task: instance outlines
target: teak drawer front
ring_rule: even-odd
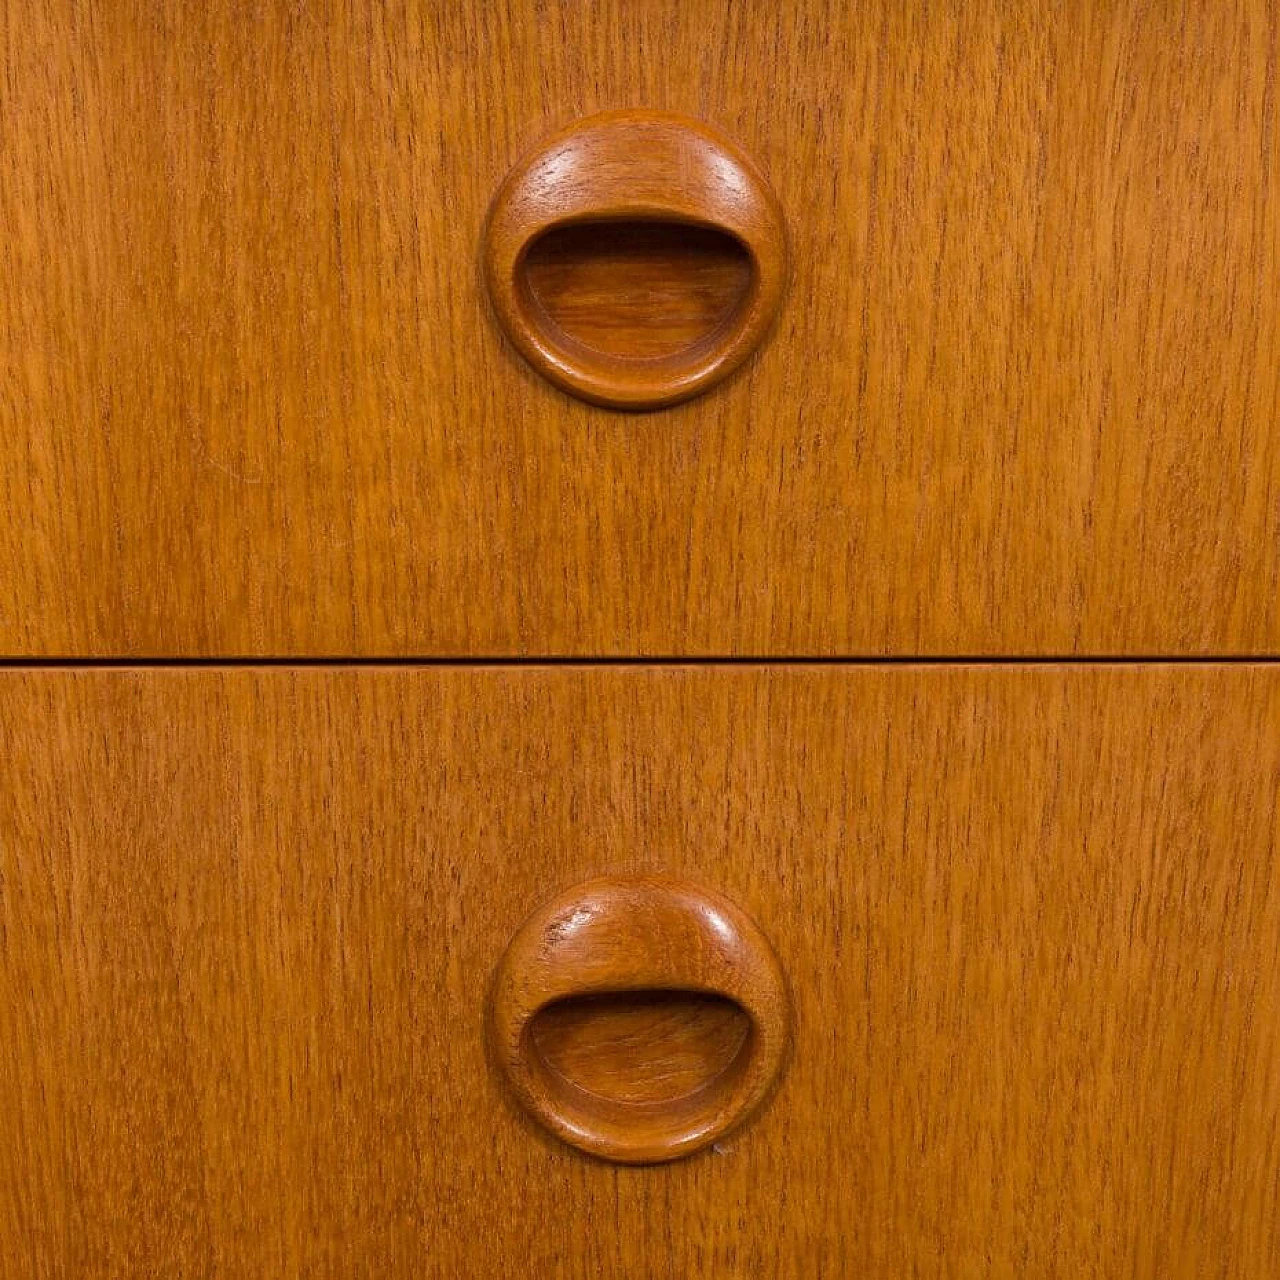
[[[1272,1280],[1280,1270],[1280,667],[1045,667],[118,671],[5,673],[0,695],[0,1274],[13,1278],[178,1276],[381,1277],[1060,1277],[1064,1280]],[[795,1007],[792,1051],[777,1093],[753,1122],[713,1150],[658,1168],[617,1168],[574,1152],[523,1119],[485,1054],[484,1011],[498,957],[532,908],[583,877],[654,869],[718,888],[771,937]]]
[[[1260,655],[1280,653],[1280,7],[1272,0],[839,4],[577,0],[206,4],[13,0],[0,19],[0,655]],[[482,285],[481,244],[487,206],[510,168],[545,134],[590,113],[622,106],[674,110],[714,124],[758,162],[778,196],[790,244],[790,280],[775,329],[744,369],[701,399],[647,416],[588,407],[534,375],[500,334]]]

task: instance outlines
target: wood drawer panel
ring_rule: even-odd
[[[1280,651],[1280,164],[1276,164],[1280,11],[1272,0],[1113,3],[766,4],[548,0],[434,5],[15,1],[0,17],[0,655],[473,655],[1274,654]],[[587,407],[542,383],[501,340],[481,287],[479,240],[487,204],[510,165],[548,130],[597,110],[639,104],[711,120],[767,169],[791,232],[792,283],[771,341],[733,381],[687,406],[639,418]]]
[[[1023,1277],[1271,1280],[1280,1268],[1280,667],[1054,667],[9,672],[0,684],[0,1275],[18,1277],[105,1276]],[[755,1121],[712,1151],[666,1167],[624,1170],[579,1156],[523,1122],[485,1060],[482,1013],[495,962],[526,913],[558,889],[597,872],[660,868],[719,888],[748,909],[772,938],[793,990],[796,1042],[780,1090]]]

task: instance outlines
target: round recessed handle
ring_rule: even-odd
[[[790,1008],[785,981],[773,949],[754,922],[738,907],[715,891],[663,877],[602,878],[572,888],[539,908],[518,930],[497,968],[489,1011],[489,1034],[494,1054],[523,1106],[561,1139],[593,1155],[625,1163],[656,1163],[689,1154],[738,1125],[763,1101],[779,1072],[789,1038]]]
[[[487,284],[501,325],[530,364],[556,385],[594,403],[621,409],[653,409],[695,396],[734,371],[762,340],[780,304],[786,276],[786,239],[779,205],[757,167],[736,145],[704,123],[663,111],[613,111],[581,120],[548,140],[513,168],[494,199],[487,224],[484,253]]]

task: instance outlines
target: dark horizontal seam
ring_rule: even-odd
[[[92,657],[0,656],[0,670],[221,669],[252,668],[512,668],[769,667],[1130,666],[1262,665],[1280,663],[1280,653],[1212,655],[1119,654],[1097,655],[1051,654],[985,655],[980,654],[912,655],[647,655],[609,656],[574,655],[268,656],[240,655],[210,656],[122,656]]]

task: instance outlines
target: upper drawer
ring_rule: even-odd
[[[1259,653],[1280,651],[1280,94],[1280,17],[1273,3],[906,4],[536,3],[179,5],[18,0],[0,20],[0,655],[1016,654]],[[484,290],[479,254],[486,210],[505,173],[541,135],[582,115],[620,105],[676,110],[714,123],[758,161],[779,199],[790,244],[790,280],[773,333],[740,373],[695,401],[646,416],[590,407],[543,382],[502,337]],[[611,262],[620,297],[635,263]]]

